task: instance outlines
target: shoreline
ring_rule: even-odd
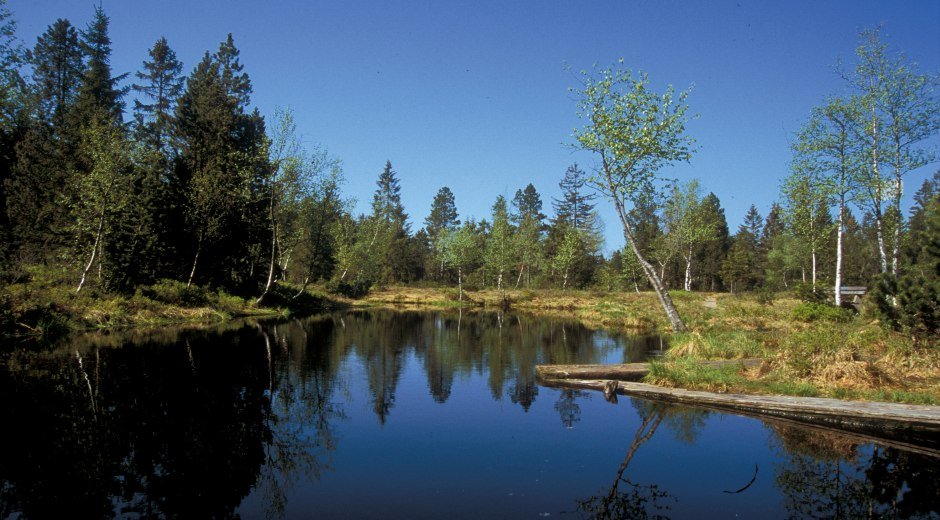
[[[665,356],[656,362],[643,381],[660,387],[754,395],[776,395],[935,405],[940,404],[940,348],[912,346],[910,339],[884,329],[860,315],[847,322],[802,322],[793,317],[801,302],[782,294],[768,304],[751,295],[673,292],[673,298],[693,333],[671,334],[653,293],[618,293],[599,291],[509,290],[504,293],[493,289],[465,292],[461,302],[456,287],[391,287],[377,289],[359,300],[324,293],[320,288],[311,288],[294,308],[284,305],[296,288],[284,285],[265,302],[268,306],[254,306],[253,300],[200,289],[204,305],[186,306],[157,301],[143,296],[140,291],[132,297],[63,296],[70,306],[57,301],[33,302],[35,307],[65,313],[64,323],[50,323],[62,338],[79,331],[141,329],[192,324],[211,325],[242,318],[265,318],[343,309],[479,310],[492,311],[503,309],[503,294],[510,300],[509,309],[537,317],[556,317],[576,320],[589,327],[631,334],[661,334],[669,338],[670,347]],[[701,361],[737,360],[756,357],[766,361],[758,367],[701,365]]]

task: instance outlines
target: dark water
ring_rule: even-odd
[[[860,439],[773,422],[621,398],[619,405],[605,402],[600,394],[557,390],[536,385],[534,364],[640,361],[661,347],[659,338],[630,338],[589,330],[575,323],[510,315],[368,311],[319,316],[285,323],[236,323],[211,331],[168,331],[119,336],[86,336],[38,353],[4,347],[0,364],[0,518],[219,518],[578,518],[599,516],[613,518],[893,518],[940,517],[940,459],[867,443]]]

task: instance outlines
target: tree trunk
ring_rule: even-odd
[[[266,284],[260,296],[256,299],[255,304],[257,305],[261,303],[263,299],[269,291],[273,281],[274,276],[277,241],[277,227],[275,223],[272,230],[272,241],[269,265],[269,272]]]
[[[460,266],[458,266],[458,276],[459,296],[459,300],[462,304],[463,289],[462,291],[462,270]]]
[[[834,294],[834,299],[835,305],[840,306],[841,302],[842,265],[843,261],[843,244],[844,222],[844,215],[845,207],[844,194],[840,199],[839,215],[838,216],[837,243]]]
[[[691,290],[691,272],[692,254],[693,252],[690,244],[689,250],[689,254],[685,257],[686,263],[684,289],[685,291],[690,292]]]
[[[201,237],[197,244],[197,248],[192,267],[192,269],[187,282],[187,287],[191,286],[191,284],[195,274],[199,257],[201,252],[202,245],[202,241]]]
[[[812,263],[812,287],[814,294],[816,290],[817,276],[817,258],[815,246],[811,249]]]
[[[90,258],[84,269],[79,283],[76,290],[76,293],[80,292],[86,280],[87,274],[91,268],[97,256],[105,218],[105,212],[102,210],[99,220],[92,251]]]
[[[309,282],[309,276],[306,276],[303,283],[301,288],[291,299],[293,300],[297,298],[302,294],[303,294],[307,287]]]
[[[896,172],[895,198],[894,203],[897,217],[894,224],[894,240],[892,250],[891,273],[896,280],[898,276],[899,260],[899,255],[900,233],[902,221],[901,202],[902,186],[900,166],[898,166]],[[900,151],[897,153],[900,155]]]
[[[887,273],[887,260],[883,232],[883,217],[881,211],[881,184],[879,168],[880,163],[879,158],[879,144],[878,123],[875,102],[871,100],[872,124],[872,165],[874,178],[873,197],[873,210],[876,222],[876,231],[878,246],[878,251],[881,263],[881,274]],[[870,90],[873,91],[874,87],[870,79]]]
[[[643,256],[639,249],[631,229],[622,200],[618,198],[616,188],[611,181],[610,188],[618,215],[622,224],[625,238],[633,250],[641,267],[646,275],[664,310],[674,332],[681,333],[688,330],[684,322],[680,316],[669,294],[653,266]]]

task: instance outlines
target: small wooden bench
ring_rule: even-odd
[[[857,309],[861,306],[861,298],[868,292],[868,288],[864,286],[842,286],[840,289],[840,295],[843,297],[841,301],[849,301]],[[844,297],[851,297],[850,301]]]

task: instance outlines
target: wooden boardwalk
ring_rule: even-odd
[[[836,399],[783,396],[728,394],[670,388],[635,382],[644,364],[607,365],[610,374],[621,374],[630,381],[616,377],[595,378],[582,375],[598,373],[604,365],[568,366],[539,366],[536,370],[542,385],[552,387],[603,390],[610,380],[617,380],[617,394],[699,407],[761,418],[773,417],[818,428],[852,433],[874,441],[901,448],[916,451],[940,458],[940,406],[912,405],[893,403],[850,401]]]
[[[543,380],[557,379],[599,379],[625,381],[639,381],[649,373],[649,363],[628,363],[624,364],[580,365],[536,365],[536,375]],[[716,368],[726,366],[742,366],[746,368],[754,368],[761,365],[762,359],[744,359],[737,360],[703,361],[702,365]]]

